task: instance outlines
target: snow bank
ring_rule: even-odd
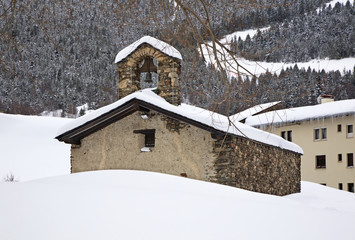
[[[355,197],[345,192],[327,188],[314,184],[302,184],[302,193],[284,197],[279,197],[251,192],[231,187],[184,178],[156,173],[124,170],[114,170],[83,173],[19,183],[0,183],[0,191],[2,195],[0,199],[0,231],[2,239],[20,240],[27,239],[39,240],[86,239],[125,239],[129,240],[142,239],[179,239],[202,239],[206,240],[219,239],[233,240],[238,239],[258,240],[262,239],[279,240],[297,240],[301,239],[330,240],[338,239],[349,240],[354,239],[353,228],[355,221],[355,212],[346,209],[354,209]],[[332,207],[345,204],[344,208],[339,210]],[[315,194],[320,191],[324,193],[321,197]]]
[[[70,173],[70,146],[66,144],[57,141],[54,137],[60,126],[71,121],[71,119],[56,118],[50,117],[28,116],[4,114],[0,113],[0,150],[1,154],[0,161],[0,183],[8,175],[13,174],[16,180],[22,181],[45,177]]]
[[[186,104],[182,104],[179,106],[172,105],[159,96],[152,92],[151,89],[146,89],[139,91],[137,91],[113,103],[81,117],[69,123],[61,128],[58,132],[58,136],[83,125],[88,122],[89,122],[110,111],[119,107],[125,103],[133,99],[138,99],[163,109],[187,118],[207,125],[217,130],[241,136],[244,136],[253,140],[296,152],[303,153],[302,149],[297,145],[273,134],[259,130],[244,124],[237,122],[231,123],[227,117],[204,109],[192,106]]]
[[[246,119],[246,124],[253,126],[259,125],[274,124],[281,124],[289,122],[301,121],[308,120],[316,119],[326,117],[330,117],[341,116],[347,114],[355,114],[355,98],[350,100],[345,100],[325,103],[311,106],[307,106],[273,111],[258,115],[250,117]]]
[[[183,60],[182,59],[182,57],[179,51],[170,45],[162,41],[149,36],[145,36],[143,37],[132,44],[123,49],[117,54],[115,59],[115,63],[117,63],[123,60],[124,59],[137,49],[141,44],[146,43],[159,50],[169,56]]]

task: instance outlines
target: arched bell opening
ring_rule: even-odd
[[[146,56],[139,64],[138,70],[139,74],[140,82],[140,88],[143,89],[148,88],[157,87],[158,85],[159,78],[157,69],[158,67],[158,62],[156,59],[149,56]]]

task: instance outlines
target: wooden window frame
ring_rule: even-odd
[[[143,129],[141,130],[134,130],[133,133],[140,134],[141,134],[145,135],[145,147],[155,147],[155,131],[157,130],[153,129]]]

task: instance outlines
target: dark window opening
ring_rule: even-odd
[[[353,137],[353,125],[352,124],[348,124],[347,127],[347,136],[348,138]]]
[[[155,129],[144,129],[142,130],[135,130],[132,132],[139,134],[144,134],[145,136],[145,147],[155,147]]]
[[[338,154],[338,161],[341,162],[342,160],[342,154]]]
[[[326,168],[326,156],[324,155],[320,155],[316,156],[316,168]]]
[[[347,156],[347,167],[354,167],[353,154],[354,153],[348,153]]]
[[[281,132],[281,136],[282,138],[292,142],[292,130],[288,130],[290,131],[283,131]]]
[[[341,183],[338,184],[338,189],[341,190],[343,190],[343,184]]]
[[[287,140],[292,142],[292,131],[287,131]]]
[[[342,126],[343,125],[339,124],[337,126],[337,132],[342,132]]]
[[[314,129],[314,140],[319,140],[320,139],[319,134],[319,129]]]
[[[350,192],[354,192],[354,183],[348,183],[348,191]]]
[[[320,185],[327,186],[327,184],[325,183],[319,183],[322,184]]]
[[[286,131],[282,131],[281,133],[281,137],[284,139],[286,139]]]
[[[145,147],[154,147],[155,145],[155,133],[148,133],[150,134],[145,134]]]
[[[321,140],[319,139],[326,140],[327,138],[327,128],[319,128],[321,129],[317,128],[319,129],[314,129],[314,140]]]
[[[327,139],[327,128],[323,128],[321,129],[322,131],[322,137],[323,141],[325,139]]]

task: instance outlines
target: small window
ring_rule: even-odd
[[[287,131],[287,140],[291,142],[292,142],[292,131],[290,130],[291,131]]]
[[[342,132],[342,126],[343,125],[339,124],[337,126],[337,132]]]
[[[326,168],[326,156],[324,155],[320,155],[316,156],[316,168]]]
[[[314,140],[319,140],[320,138],[320,130],[318,129],[314,129]]]
[[[319,183],[322,184],[320,185],[327,186],[327,184],[325,183]]]
[[[341,162],[342,160],[342,154],[338,154],[338,161]]]
[[[326,140],[327,138],[327,128],[319,128],[321,129],[317,128],[319,129],[314,129],[314,140]]]
[[[154,147],[155,145],[155,133],[149,133],[145,134],[145,147]]]
[[[354,167],[353,154],[354,153],[348,153],[347,156],[347,167]]]
[[[354,192],[354,183],[348,183],[348,191],[350,192]]]
[[[137,134],[144,134],[145,136],[145,147],[155,147],[155,129],[144,129],[142,130],[134,130],[133,132]]]
[[[338,183],[338,188],[339,190],[343,190],[343,184],[342,183]]]
[[[322,140],[328,139],[327,138],[327,128],[321,128],[322,136]]]
[[[281,133],[281,137],[284,139],[286,139],[286,131],[282,131]]]
[[[352,138],[353,136],[353,125],[352,124],[348,124],[347,127],[347,138]]]

